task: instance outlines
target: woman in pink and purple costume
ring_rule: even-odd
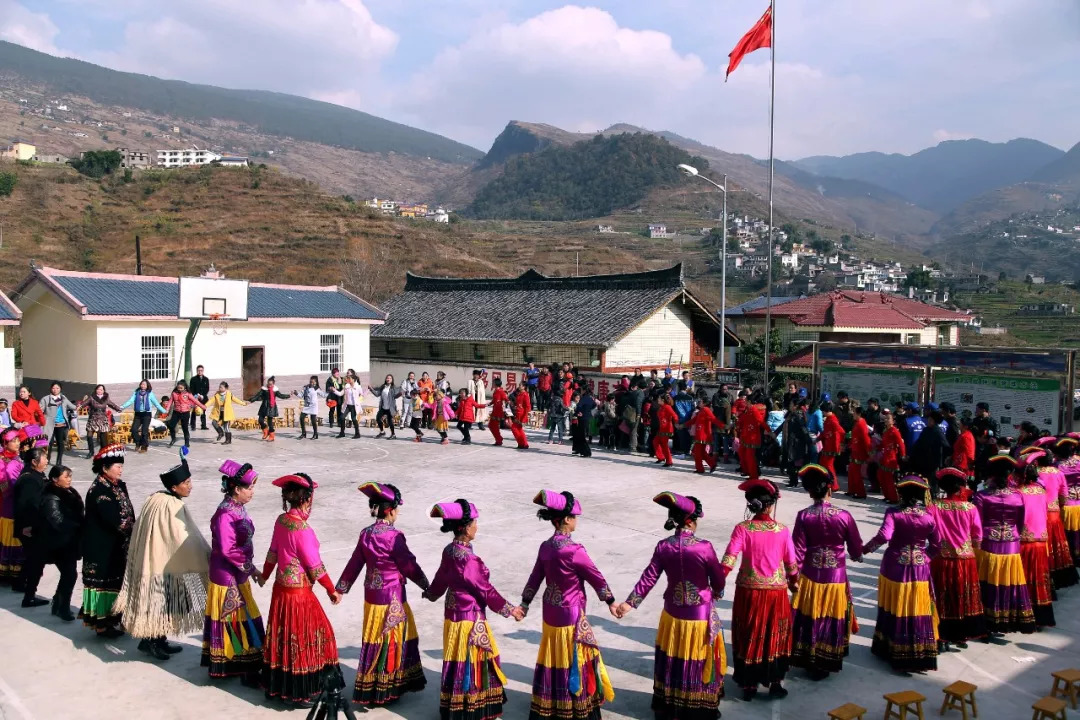
[[[703,509],[698,498],[665,492],[653,497],[653,501],[669,510],[665,529],[675,533],[657,544],[651,561],[626,601],[618,609],[619,618],[638,607],[658,581],[662,572],[668,578],[656,639],[652,708],[658,720],[714,720],[719,717],[718,704],[723,694],[723,680],[726,669],[726,652],[717,608],[724,583],[722,567],[713,545],[695,534]]]
[[[255,529],[245,507],[254,495],[254,488],[258,475],[250,464],[228,459],[221,465],[223,498],[211,520],[212,542],[201,663],[212,677],[240,676],[245,685],[257,687],[265,640],[263,620],[251,591],[250,579],[262,584],[263,578],[253,563],[254,554],[253,539]]]
[[[337,591],[347,594],[366,565],[364,584],[364,619],[359,661],[352,701],[363,706],[382,706],[395,701],[408,692],[419,692],[427,685],[420,660],[416,623],[406,597],[406,579],[411,580],[424,591],[430,587],[427,578],[409,549],[404,534],[394,526],[403,500],[400,492],[393,484],[369,482],[359,485],[359,491],[368,497],[370,512],[375,522],[362,530],[355,549],[337,584]]]
[[[507,680],[501,669],[498,646],[487,622],[485,607],[501,615],[521,620],[524,616],[523,610],[508,602],[490,583],[488,568],[474,551],[472,543],[477,533],[478,509],[466,500],[460,499],[453,502],[435,504],[429,515],[442,520],[441,532],[453,533],[454,539],[443,551],[441,563],[424,597],[435,602],[446,594],[443,633],[443,661],[440,692],[440,720],[488,720],[501,716],[506,697],[504,686]]]
[[[600,599],[608,604],[611,614],[615,615],[615,599],[603,576],[595,566],[584,547],[570,538],[582,510],[580,502],[570,493],[541,490],[532,502],[543,507],[537,514],[540,519],[552,523],[555,533],[541,544],[535,564],[522,595],[522,607],[527,609],[543,582],[547,584],[543,597],[543,627],[534,675],[529,720],[599,720],[601,705],[614,699],[614,692],[593,631],[586,617],[585,583],[591,585]]]
[[[815,504],[798,512],[793,531],[793,542],[800,569],[799,588],[793,599],[793,625],[792,666],[803,667],[814,681],[824,679],[831,672],[839,672],[849,651],[850,635],[858,630],[847,573],[845,547],[854,561],[861,561],[863,542],[854,519],[848,511],[833,506],[830,502],[835,476],[831,470],[819,464],[807,464],[797,474]]]

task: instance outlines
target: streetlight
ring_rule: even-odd
[[[686,164],[678,164],[678,169],[688,176],[698,178],[709,183],[723,193],[723,208],[721,217],[722,233],[721,252],[720,256],[722,267],[721,331],[720,336],[720,356],[721,368],[726,365],[725,343],[726,337],[726,262],[727,240],[727,175],[723,175],[724,181],[722,186],[709,178],[702,175],[696,167]]]

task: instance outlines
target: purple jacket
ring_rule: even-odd
[[[1017,490],[1012,488],[990,489],[979,491],[972,501],[979,509],[983,531],[981,549],[996,554],[1015,554],[1020,552],[1021,529],[1025,526],[1025,510],[1023,500]]]
[[[799,512],[794,525],[793,540],[796,557],[802,575],[816,583],[847,583],[845,544],[853,559],[861,561],[863,542],[854,519],[848,511],[838,508],[823,500]]]
[[[719,600],[724,584],[724,577],[719,559],[712,544],[695,536],[690,530],[680,528],[671,536],[662,540],[656,545],[651,561],[625,602],[636,609],[656,584],[662,571],[667,577],[668,584],[664,594],[664,608],[667,613],[676,619],[697,621],[710,619],[713,599]]]
[[[522,594],[522,605],[527,607],[536,595],[543,580],[547,583],[543,598],[543,620],[547,625],[562,627],[576,624],[586,609],[585,581],[592,586],[600,599],[610,605],[614,601],[614,597],[603,576],[594,564],[583,546],[573,541],[570,535],[557,533],[541,544],[536,562]]]
[[[894,582],[908,582],[914,580],[930,580],[930,560],[939,552],[939,542],[935,518],[928,510],[920,506],[888,507],[881,529],[872,540],[863,547],[863,555],[871,553],[888,543],[880,568],[880,575]]]
[[[485,617],[485,606],[508,618],[513,607],[490,583],[488,569],[480,557],[476,555],[470,544],[453,541],[443,551],[441,563],[425,595],[431,600],[436,601],[445,593],[445,619],[455,622],[470,620],[474,621]]]
[[[237,503],[230,498],[225,498],[219,505],[210,522],[212,539],[212,546],[209,564],[209,581],[221,587],[234,587],[246,582],[255,569],[253,562],[254,552],[253,544],[254,526],[243,505]]]
[[[408,547],[403,533],[384,520],[379,520],[361,531],[356,547],[336,586],[339,592],[348,593],[359,575],[362,568],[367,567],[364,583],[365,601],[374,604],[385,605],[396,599],[402,603],[407,602],[405,582],[406,578],[413,581],[424,590],[428,589],[429,584],[426,576]]]

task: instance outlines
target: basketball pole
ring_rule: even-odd
[[[194,318],[189,321],[189,328],[185,337],[184,352],[184,379],[185,383],[189,383],[192,375],[192,358],[191,360],[193,342],[198,331],[201,325],[201,319]]]

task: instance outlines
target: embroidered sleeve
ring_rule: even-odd
[[[324,563],[320,563],[312,568],[307,569],[306,573],[307,573],[309,581],[314,585],[318,580],[318,579],[327,573]]]
[[[543,568],[541,562],[540,557],[538,556],[533,569],[522,593],[522,605],[527,608],[538,592],[540,583],[543,577]]]
[[[583,546],[578,546],[574,554],[574,564],[580,577],[592,586],[599,599],[611,605],[614,601],[614,596],[604,578],[591,559]]]
[[[636,592],[631,592],[627,598],[625,602],[633,608],[637,609],[644,600],[644,597]]]
[[[365,559],[362,550],[361,543],[358,541],[354,551],[340,577],[336,585],[336,589],[340,592],[347,594],[358,577],[365,564]]]
[[[654,549],[654,553],[649,564],[642,573],[639,580],[625,602],[636,610],[658,581],[661,572],[659,556],[660,556],[660,544]]]
[[[737,556],[726,552],[721,561],[721,565],[731,570],[735,568],[737,560]]]

